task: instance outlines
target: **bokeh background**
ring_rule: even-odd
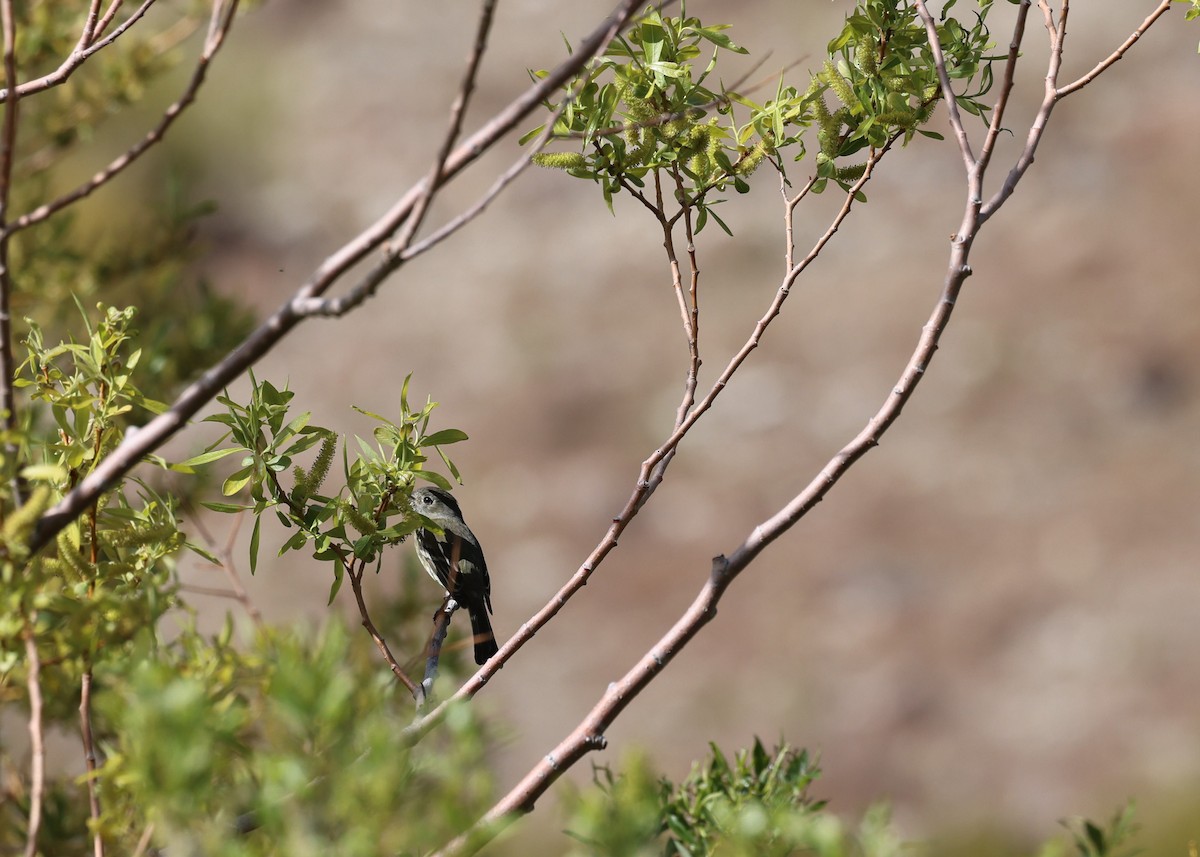
[[[1175,9],[1098,82],[1059,105],[1032,171],[976,243],[971,277],[931,370],[897,425],[811,515],[770,548],[728,593],[718,617],[611,729],[605,763],[642,746],[664,772],[679,778],[713,739],[727,749],[781,738],[821,753],[825,772],[817,791],[851,819],[874,800],[888,799],[906,836],[951,837],[988,827],[1035,839],[1052,835],[1062,815],[1104,816],[1135,795],[1147,820],[1175,818],[1178,855],[1200,832],[1200,308],[1200,30]],[[498,634],[507,637],[578,567],[628,497],[641,460],[667,435],[684,381],[686,350],[655,223],[626,198],[610,217],[595,187],[548,171],[531,171],[453,242],[412,264],[348,319],[310,322],[257,365],[258,376],[289,385],[316,422],[367,436],[371,426],[349,406],[394,413],[403,376],[442,403],[437,419],[472,436],[454,456],[466,479],[458,494],[490,561]],[[921,139],[885,159],[861,206],[794,290],[784,313],[711,412],[686,439],[663,486],[586,589],[493,680],[479,699],[503,738],[493,753],[499,787],[511,786],[671,624],[704,582],[712,555],[734,549],[755,525],[792,497],[873,415],[905,364],[939,291],[965,188],[955,144]],[[271,0],[242,18],[199,101],[166,145],[128,182],[102,190],[95,205],[112,206],[170,169],[220,208],[203,226],[197,274],[266,313],[428,170],[472,35],[475,4],[345,0]],[[723,207],[735,239],[713,228],[701,235],[703,390],[747,336],[777,288],[784,260],[778,187],[764,169],[754,192]],[[502,2],[468,129],[526,85],[527,69],[549,67],[610,8],[608,3],[549,4]],[[726,81],[768,53],[762,75],[799,60],[790,77],[802,87],[851,5],[841,0],[688,3],[706,23],[728,22],[753,59],[730,58]],[[1074,6],[1064,81],[1080,75],[1123,40],[1154,5],[1148,0],[1096,0]],[[270,620],[324,617],[328,569],[294,555],[260,567],[250,589]],[[1004,175],[1041,97],[1046,36],[1034,11],[1014,105],[988,187]],[[478,196],[519,153],[514,137],[454,183],[429,220],[438,224]],[[561,818],[548,810],[505,848],[558,850]],[[840,201],[832,191],[803,210],[796,242],[806,250]],[[1006,46],[1011,7],[997,3],[993,33]],[[372,579],[378,597],[394,596],[400,574]],[[208,438],[201,427],[178,442],[193,452]],[[196,599],[219,617],[228,604]],[[211,574],[188,564],[191,581]]]

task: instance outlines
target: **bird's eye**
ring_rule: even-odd
[[[427,494],[422,497],[422,503],[427,506],[433,505],[433,498]]]

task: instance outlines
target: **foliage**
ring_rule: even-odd
[[[848,16],[841,34],[829,43],[829,57],[804,89],[786,83],[781,74],[774,97],[760,104],[750,99],[739,86],[710,85],[721,51],[748,53],[724,34],[725,25],[704,27],[696,17],[668,17],[650,8],[643,20],[567,87],[563,101],[546,107],[561,112],[553,124],[552,138],[579,140],[579,151],[535,155],[535,162],[599,184],[608,206],[620,191],[646,188],[646,175],[664,173],[674,178],[676,203],[699,209],[697,232],[711,215],[728,233],[729,229],[711,210],[730,185],[740,194],[749,191],[749,178],[766,160],[785,172],[781,152],[795,146],[797,162],[806,155],[805,135],[814,128],[817,138],[817,194],[832,180],[846,190],[861,175],[866,163],[845,162],[865,149],[880,149],[900,136],[906,144],[916,132],[937,138],[938,134],[923,130],[941,96],[933,55],[914,4],[897,0],[866,0]],[[961,108],[981,116],[987,109],[980,100],[993,82],[986,52],[991,45],[985,21],[992,2],[984,0],[969,27],[944,13],[938,29],[951,79],[967,85],[955,98]],[[706,48],[712,49],[706,65],[696,72]],[[545,126],[526,133],[523,142],[535,138]]]
[[[283,526],[296,529],[279,550],[280,555],[310,544],[313,558],[332,563],[334,576],[329,598],[334,599],[349,568],[379,562],[385,549],[399,544],[419,526],[436,526],[411,512],[408,501],[417,478],[448,489],[450,483],[437,472],[424,469],[428,449],[436,452],[456,479],[459,472],[441,447],[467,439],[466,434],[456,428],[429,432],[431,413],[438,404],[431,400],[415,411],[408,402],[409,375],[402,386],[398,421],[361,409],[355,409],[381,423],[374,431],[375,447],[356,436],[357,457],[351,462],[345,445],[341,456],[344,482],[335,493],[321,493],[337,451],[337,435],[327,428],[311,425],[309,411],[287,420],[293,394],[251,375],[252,389],[248,404],[240,404],[227,395],[218,398],[228,411],[206,418],[227,428],[227,433],[202,454],[183,463],[183,467],[205,464],[241,452],[241,467],[226,478],[221,490],[227,497],[248,489],[251,505],[207,502],[203,505],[217,512],[238,513],[248,509],[255,519],[250,548],[250,569],[256,570],[263,514],[273,510]],[[307,470],[295,458],[313,447],[319,449]],[[285,488],[278,474],[292,471],[291,490]],[[226,439],[232,439],[233,446],[223,446]]]
[[[319,631],[267,631],[248,645],[232,646],[230,627],[217,639],[205,640],[189,631],[179,644],[157,653],[145,650],[105,683],[110,687],[98,705],[120,737],[111,754],[104,774],[156,828],[169,852],[235,855],[330,853],[361,855],[422,852],[452,836],[481,812],[491,791],[490,777],[481,761],[486,739],[469,708],[458,708],[440,733],[417,747],[409,746],[397,726],[411,705],[341,624],[333,622]]]
[[[714,743],[707,758],[680,785],[652,775],[644,758],[634,757],[619,777],[607,768],[596,768],[594,789],[569,801],[571,835],[580,843],[572,854],[631,857],[638,855],[676,855],[687,857],[718,854],[733,857],[771,857],[800,854],[834,857],[853,854],[868,857],[901,854],[901,844],[889,830],[889,815],[883,806],[869,810],[856,830],[850,830],[808,792],[820,772],[807,753],[783,744],[769,752],[757,738],[751,749],[738,751],[731,762]]]

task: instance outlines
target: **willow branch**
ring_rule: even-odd
[[[170,127],[194,101],[207,76],[211,62],[224,43],[234,18],[239,0],[215,0],[208,34],[191,78],[181,97],[168,107],[158,124],[139,141],[77,188],[25,214],[12,223],[11,231],[15,232],[40,222],[92,193],[113,179],[131,165],[149,149],[162,140]]]
[[[25,643],[27,666],[27,683],[30,711],[29,719],[30,747],[30,804],[24,857],[35,857],[38,850],[37,841],[40,830],[45,787],[45,750],[43,724],[43,702],[40,680],[41,663],[37,649],[35,636],[32,628],[26,628]]]
[[[75,47],[59,67],[52,72],[19,85],[14,89],[18,97],[24,97],[46,90],[63,83],[88,59],[96,53],[111,45],[143,17],[156,0],[146,0],[108,36],[97,42],[95,38],[104,32],[121,4],[121,0],[116,0],[102,18],[96,20],[99,3],[93,0],[80,37]],[[6,84],[6,88],[0,91],[0,101],[7,101],[14,90],[12,84]]]
[[[323,294],[358,261],[389,238],[409,214],[424,189],[421,182],[408,191],[386,214],[324,261],[292,298],[286,301],[237,346],[181,392],[167,410],[124,439],[93,471],[40,519],[30,545],[32,551],[40,549],[102,493],[137,465],[146,454],[158,448],[184,427],[192,416],[307,317],[305,310],[308,301]],[[489,122],[455,148],[444,164],[441,181],[445,182],[479,158],[554,91],[573,76],[629,22],[640,5],[638,0],[621,0],[612,17],[578,43],[575,53],[493,116]]]
[[[83,746],[89,799],[89,812],[93,827],[93,857],[104,857],[104,843],[100,825],[101,805],[96,779],[98,763],[91,717],[91,694],[93,681],[92,664],[88,663],[81,679],[81,690],[79,710],[82,742]]]
[[[1156,21],[1168,11],[1173,0],[1162,0],[1159,4],[1120,46],[1107,57],[1098,63],[1094,68],[1074,82],[1059,88],[1057,92],[1059,98],[1064,97],[1082,88],[1090,83],[1111,66],[1124,57],[1125,53],[1139,40]]]

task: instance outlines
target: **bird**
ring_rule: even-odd
[[[413,510],[439,527],[441,534],[423,526],[415,531],[416,553],[426,572],[445,589],[449,598],[466,609],[472,626],[475,662],[481,666],[499,651],[489,616],[492,611],[490,596],[490,579],[480,543],[465,522],[458,503],[448,491],[434,487],[423,487],[412,491],[410,505]]]

